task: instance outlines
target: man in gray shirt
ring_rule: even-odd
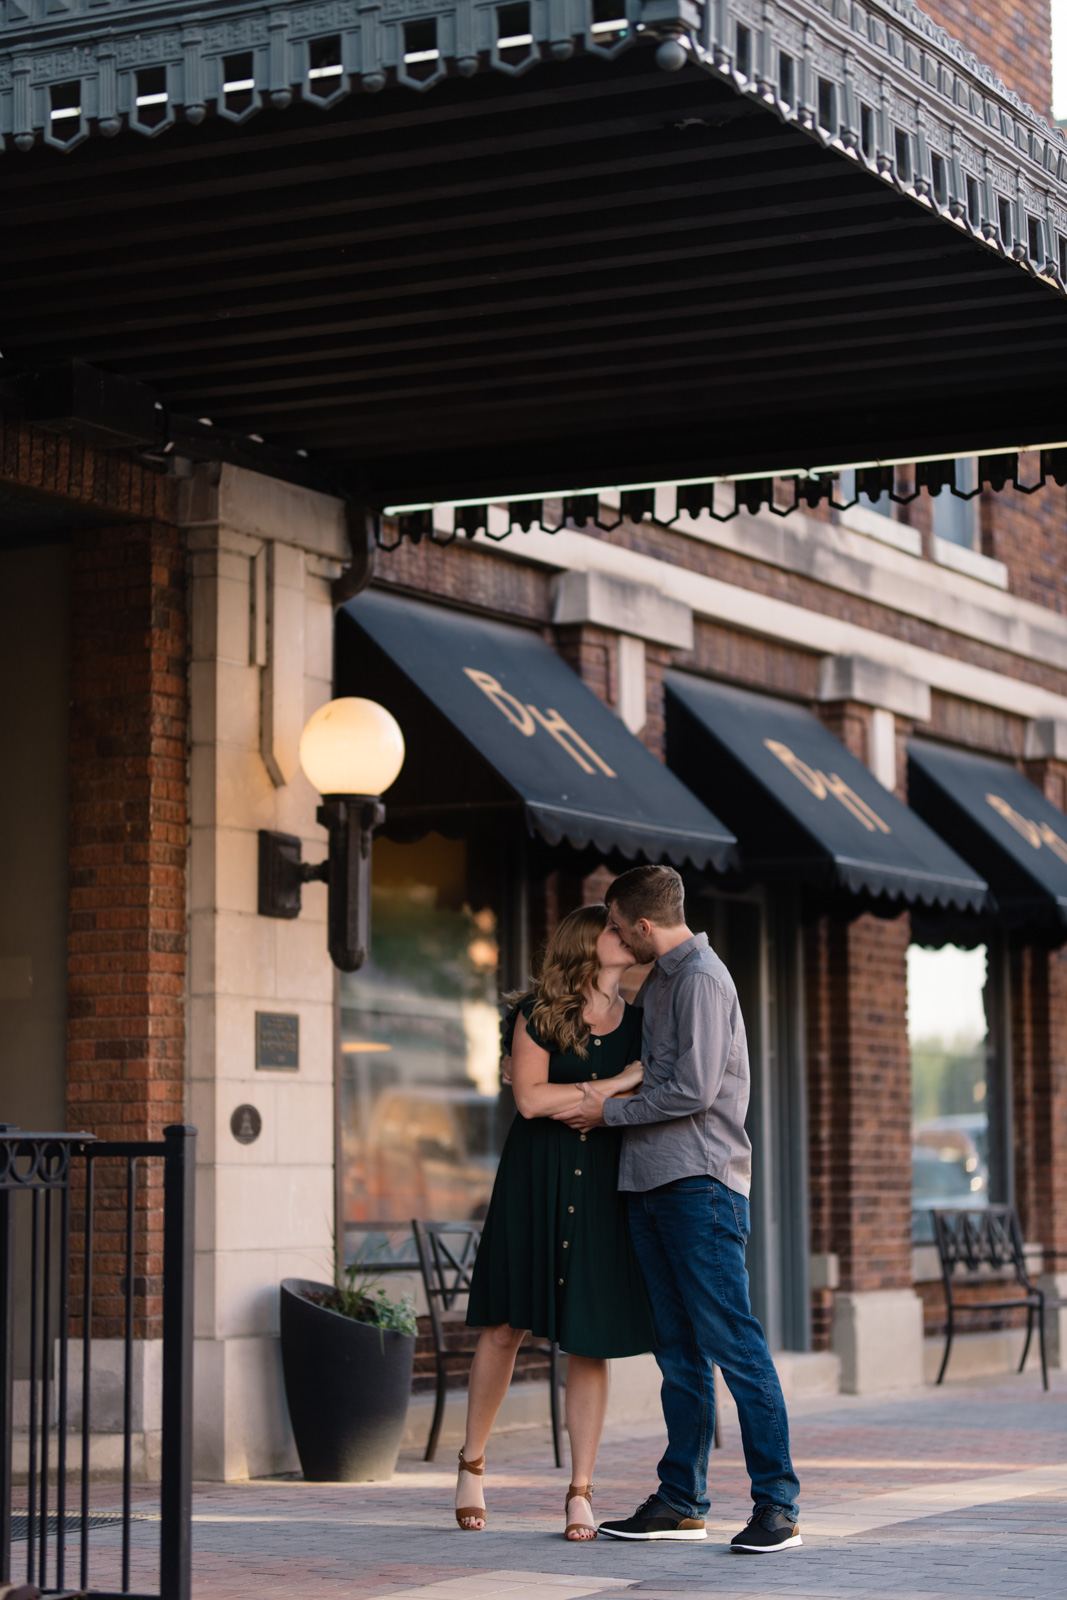
[[[656,962],[636,999],[643,1007],[644,1083],[632,1098],[610,1098],[610,1080],[585,1084],[582,1104],[559,1118],[585,1130],[606,1124],[626,1127],[618,1186],[629,1193],[631,1231],[653,1309],[669,1447],[659,1464],[659,1488],[629,1519],[600,1525],[600,1532],[617,1538],[690,1540],[706,1538],[707,1470],[714,1429],[714,1365],[718,1363],[737,1404],[754,1505],[753,1515],[730,1547],[739,1552],[768,1553],[798,1546],[797,1479],[790,1461],[785,1403],[762,1329],[750,1308],[744,1250],[749,1231],[751,1148],[744,1126],[751,1086],[746,1036],[735,985],[704,934],[694,935],[685,923],[682,880],[672,868],[637,867],[614,881],[606,897],[614,925],[639,962]]]

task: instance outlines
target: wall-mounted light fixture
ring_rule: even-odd
[[[259,834],[258,914],[291,920],[300,914],[302,884],[314,880],[328,884],[328,948],[333,963],[344,972],[358,970],[368,955],[372,836],[384,821],[385,809],[379,796],[396,780],[405,756],[404,740],[398,724],[387,710],[375,702],[360,698],[341,698],[321,707],[308,721],[300,739],[299,758],[305,774],[322,796],[316,820],[329,831],[328,859],[314,866],[301,862],[301,841],[297,836],[263,830]]]

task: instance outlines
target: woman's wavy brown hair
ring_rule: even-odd
[[[600,935],[608,925],[609,913],[604,904],[582,906],[571,912],[560,922],[547,947],[540,976],[524,994],[512,998],[520,1002],[531,995],[534,1000],[530,1021],[531,1030],[543,1041],[563,1053],[572,1053],[585,1060],[590,1030],[583,1016],[589,991],[595,983],[599,968],[596,946]]]

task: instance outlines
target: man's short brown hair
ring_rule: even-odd
[[[608,888],[605,899],[609,908],[613,907],[631,924],[642,919],[661,927],[676,927],[684,921],[684,890],[681,877],[674,868],[664,865],[646,865],[627,871],[614,880]]]

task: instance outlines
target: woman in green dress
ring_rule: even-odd
[[[581,1133],[552,1118],[580,1101],[583,1081],[618,1079],[618,1094],[631,1093],[641,1084],[641,1014],[620,997],[619,981],[635,961],[601,905],[581,907],[562,920],[548,948],[541,977],[514,1008],[511,1076],[518,1113],[505,1143],[473,1273],[466,1322],[482,1329],[471,1369],[466,1430],[456,1496],[457,1523],[469,1532],[486,1527],[482,1480],[485,1444],[510,1383],[517,1349],[527,1331],[558,1344],[568,1355],[566,1414],[573,1467],[565,1510],[567,1539],[582,1541],[597,1537],[590,1503],[592,1478],[608,1397],[608,1359],[650,1351],[654,1345],[651,1311],[630,1236],[626,1208],[617,1188],[621,1132],[608,1127]]]

